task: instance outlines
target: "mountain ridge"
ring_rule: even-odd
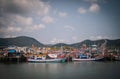
[[[105,40],[107,40],[107,45],[106,43],[107,47],[112,47],[110,46],[115,47],[120,47],[120,39],[116,39],[112,40],[108,39],[93,40],[89,40],[89,39],[76,43],[70,44],[62,43],[50,44],[46,45],[42,43],[31,37],[25,36],[18,36],[20,37],[8,38],[0,38],[0,46],[7,46],[11,45],[22,46],[26,46],[31,47],[33,45],[40,47],[56,47],[54,46],[58,47],[65,46],[69,46],[73,47],[78,48],[84,44],[89,45],[87,46],[94,44],[99,45],[99,46],[105,42]]]
[[[32,45],[41,46],[39,47],[44,47],[44,44],[41,43],[35,39],[31,37],[23,36],[18,36],[20,37],[8,38],[0,38],[0,46],[7,46],[11,45],[20,46],[26,46],[31,47]]]

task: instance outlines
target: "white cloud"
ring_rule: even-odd
[[[39,16],[44,15],[48,14],[51,6],[48,4],[50,3],[44,2],[41,0],[12,0],[12,2],[18,6],[24,11],[30,12],[36,14],[41,15]],[[32,11],[31,12],[31,10],[32,10]]]
[[[36,30],[44,29],[45,27],[45,25],[43,24],[38,24],[40,25],[35,25],[32,27],[31,28],[31,29]]]
[[[99,36],[91,36],[90,39],[93,40],[105,39],[106,39],[110,38],[106,36],[97,35]]]
[[[13,33],[22,31],[22,28],[18,26],[18,28],[15,23],[10,21],[10,23],[9,21],[6,27],[5,24],[8,22],[6,21],[3,19],[4,20],[0,22],[3,22],[4,27],[1,27],[0,29],[0,33],[7,34],[7,33],[11,33],[12,32]]]
[[[9,27],[5,29],[8,31],[6,32],[19,32],[23,30],[19,27]]]
[[[43,7],[42,5],[40,10],[39,8],[37,14],[40,15],[47,15],[48,14],[50,9],[50,5],[46,4],[43,4]]]
[[[88,12],[95,13],[100,11],[100,6],[98,4],[98,0],[83,0],[86,2],[90,2],[91,5],[87,8],[82,7],[78,8],[78,12],[82,14],[84,14]]]
[[[68,30],[72,30],[72,31],[76,29],[72,26],[67,25],[63,27]]]
[[[106,3],[110,0],[83,0],[84,2],[93,3]]]
[[[72,40],[77,41],[78,38],[75,36],[74,37],[73,35]]]
[[[82,1],[93,3],[94,2],[98,2],[98,0],[84,0]]]
[[[85,14],[87,11],[88,10],[82,7],[78,9],[78,12],[82,14]]]
[[[32,17],[24,17],[19,15],[15,15],[15,21],[20,24],[24,25],[28,25],[27,26],[32,24],[33,22],[33,21]]]
[[[12,35],[5,35],[4,38],[14,38],[18,36]]]
[[[66,17],[67,15],[67,13],[63,12],[59,12],[59,16],[62,17]]]
[[[10,14],[12,15],[9,15],[9,19],[11,19],[13,20],[9,21],[8,25],[6,27],[2,27],[0,31],[1,33],[5,33],[5,30],[7,30],[7,33],[11,33],[11,34],[15,32],[16,32],[16,33],[21,31],[24,32],[31,32],[37,30],[44,29],[45,27],[45,25],[43,24],[38,24],[37,26],[37,24],[33,22],[33,18],[31,17],[26,17],[19,15],[15,14],[17,15],[14,14]],[[12,19],[13,17],[14,19]],[[3,30],[3,31],[2,32],[2,30]]]
[[[89,11],[92,12],[99,12],[100,8],[101,7],[97,4],[96,3],[92,4],[89,8]]]
[[[38,16],[39,14],[39,18],[41,16],[47,16],[49,13],[51,7],[48,2],[44,2],[41,0],[13,0],[9,1],[6,0],[2,1],[3,7],[5,7],[8,12],[9,13],[5,13],[5,16],[7,16],[2,18],[2,20],[0,17],[0,22],[1,22],[3,26],[4,26],[6,27],[1,27],[0,32],[4,34],[5,34],[5,30],[7,29],[9,33],[13,33],[13,31],[19,32],[20,31],[25,32],[34,31],[32,30],[37,30],[45,28],[45,26],[46,25],[42,24],[37,25],[34,21],[33,23],[34,19],[33,20],[32,16]],[[53,22],[53,18],[49,17],[45,18],[47,17],[44,17],[43,20],[45,23],[51,23]],[[8,10],[9,9],[9,6],[13,6],[11,10]],[[27,17],[26,15],[27,13]],[[22,28],[19,28],[20,27]]]
[[[20,35],[21,37],[21,33],[23,33],[23,31],[22,27],[10,26],[8,27],[7,27],[0,29],[3,31],[0,31],[0,33],[1,33],[3,38],[11,38],[12,36],[12,38]],[[26,29],[26,31],[27,31],[27,30]],[[23,35],[24,35],[25,34],[23,34]]]
[[[49,16],[46,16],[42,18],[42,21],[47,24],[54,23],[54,19],[53,18]]]
[[[69,41],[64,39],[60,39],[54,38],[49,42],[56,44],[54,43],[68,43]]]

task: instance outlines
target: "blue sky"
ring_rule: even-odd
[[[120,30],[119,32],[120,26],[120,8],[119,10],[120,4],[119,6],[120,1],[118,0],[9,0],[11,1],[5,0],[0,0],[0,36],[1,38],[5,38],[21,36],[28,36],[33,37],[42,43],[47,44],[52,44],[59,43],[61,42],[70,44],[82,41],[86,39],[96,40],[101,39],[118,39],[120,36]]]

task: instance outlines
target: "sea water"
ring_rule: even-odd
[[[0,79],[120,79],[120,62],[118,61],[119,62],[113,61],[115,62],[78,62],[62,63],[0,63]]]

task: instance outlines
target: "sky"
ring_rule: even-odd
[[[65,43],[70,44],[80,42],[87,39],[93,40],[104,39],[119,39],[120,37],[120,11],[119,6],[120,0],[0,0],[0,38],[6,38],[22,36],[27,36],[32,37],[36,39],[40,42],[46,44]]]

